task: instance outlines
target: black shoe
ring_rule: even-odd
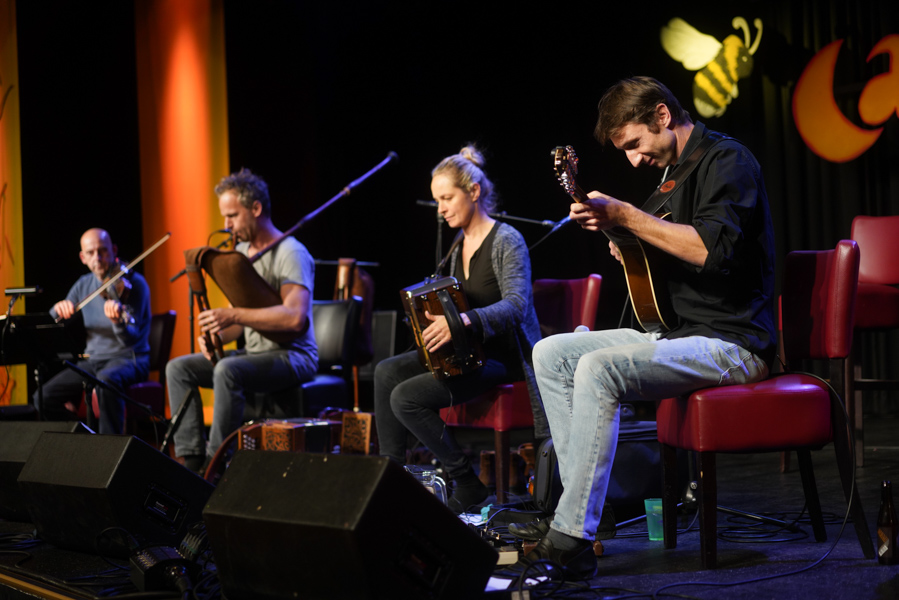
[[[206,455],[187,455],[182,457],[184,466],[188,469],[198,474],[202,477],[205,471],[205,466],[209,464]]]
[[[481,505],[489,496],[488,489],[476,478],[472,481],[468,481],[462,484],[457,481],[452,497],[448,499],[447,506],[456,514],[460,514],[474,511],[479,511]]]
[[[508,530],[511,535],[526,540],[533,541],[537,541],[543,538],[549,532],[550,526],[553,520],[553,515],[532,521],[523,523],[509,523]]]
[[[557,550],[547,536],[538,542],[535,548],[508,569],[497,572],[498,575],[519,577],[526,571],[529,577],[545,575],[555,580],[563,577],[568,580],[588,580],[594,578],[597,572],[597,562],[593,547],[593,542],[586,540],[576,548],[568,551]]]

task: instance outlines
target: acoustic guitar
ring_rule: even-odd
[[[663,275],[671,259],[670,255],[645,242],[624,228],[617,227],[603,232],[616,246],[621,256],[630,298],[634,312],[641,326],[648,332],[662,332],[671,328],[676,320],[667,290],[667,282]],[[587,194],[577,185],[575,177],[578,171],[578,159],[572,146],[559,146],[554,149],[553,154],[556,175],[563,188],[576,202],[583,203],[589,200]],[[667,218],[670,214],[656,214],[660,218]]]

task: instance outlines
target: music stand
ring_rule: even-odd
[[[37,313],[20,315],[0,315],[0,365],[35,364],[35,380],[38,392],[39,404],[43,407],[42,385],[40,370],[48,365],[63,360],[76,357],[81,352],[81,347],[64,323],[56,323],[49,313]]]

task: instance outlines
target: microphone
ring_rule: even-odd
[[[565,217],[554,224],[550,233],[554,232],[566,224],[571,221],[570,215]]]
[[[224,233],[229,235],[229,238],[216,246],[216,248],[220,248],[226,246],[232,249],[235,247],[236,243],[235,237],[233,231],[226,228],[213,231],[206,240],[211,239],[215,235]]]
[[[6,288],[4,292],[6,296],[19,296],[28,297],[37,295],[43,292],[41,286],[34,286],[32,287],[18,287]]]

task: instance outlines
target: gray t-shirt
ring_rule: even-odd
[[[308,288],[310,299],[307,315],[308,327],[304,333],[289,343],[280,344],[266,338],[258,332],[248,327],[244,327],[245,348],[248,353],[257,353],[281,349],[297,350],[317,359],[317,348],[314,335],[312,315],[312,302],[314,279],[314,262],[306,247],[293,237],[287,237],[276,247],[257,260],[253,265],[258,274],[277,291],[285,284],[296,284]],[[236,246],[236,251],[246,255],[250,244],[243,241]]]

